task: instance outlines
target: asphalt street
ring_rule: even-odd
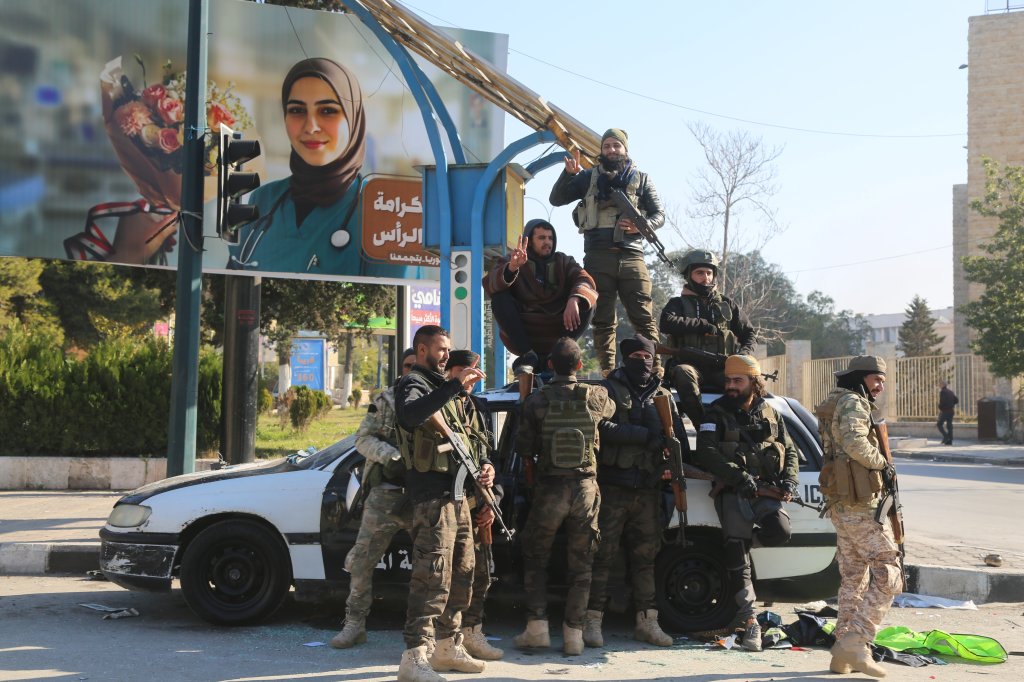
[[[377,682],[394,679],[403,644],[400,635],[404,603],[394,600],[377,603],[371,616],[369,643],[342,652],[317,644],[327,642],[337,629],[339,609],[289,605],[265,625],[224,629],[206,624],[189,611],[176,591],[169,594],[129,593],[108,583],[69,577],[7,577],[0,577],[0,680],[60,679],[129,682],[158,680],[255,682],[293,680]],[[506,657],[479,675],[450,674],[450,680],[547,680],[569,682],[596,680],[692,680],[696,682],[845,679],[828,673],[829,652],[819,647],[805,650],[770,650],[759,653],[711,648],[698,641],[678,638],[673,646],[663,649],[633,642],[631,624],[626,617],[613,617],[605,630],[607,647],[587,650],[581,657],[564,657],[558,649],[528,653],[510,649],[510,638],[523,627],[523,613],[512,605],[489,607],[486,631],[499,639],[493,644],[506,648]],[[977,610],[892,609],[886,624],[904,625],[922,633],[934,629],[990,635],[998,639],[1009,652],[1024,652],[1024,603],[984,605]],[[985,665],[957,662],[914,669],[886,663],[890,678],[909,681],[976,682],[980,680],[1020,680],[1024,672],[1021,655],[1011,655],[1005,664]],[[135,608],[140,616],[104,621],[102,613],[81,606],[81,602]],[[771,607],[788,623],[795,619],[793,604],[776,603]],[[560,646],[561,638],[553,635],[553,644]]]

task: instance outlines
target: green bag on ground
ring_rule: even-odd
[[[1007,654],[1000,642],[988,637],[969,634],[952,634],[939,630],[932,630],[926,633],[917,633],[904,626],[892,626],[879,631],[874,641],[876,645],[887,647],[897,651],[904,651],[915,654],[952,656],[983,663],[1001,663],[1007,661]]]

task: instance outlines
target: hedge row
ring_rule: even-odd
[[[0,455],[143,455],[162,456],[166,454],[170,405],[172,353],[166,343],[158,340],[111,340],[97,345],[80,361],[66,356],[58,343],[42,334],[18,328],[0,329],[0,440]],[[221,358],[212,351],[204,351],[200,356],[197,423],[197,449],[202,453],[216,448],[219,442],[221,389]]]

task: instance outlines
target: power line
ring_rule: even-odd
[[[642,93],[609,83],[571,70],[510,47],[509,51],[581,79],[627,94],[671,107],[705,115],[759,126],[812,134],[864,138],[893,139],[918,139],[960,137],[966,136],[966,132],[958,133],[923,134],[881,134],[823,130],[763,122],[700,109]],[[443,22],[453,28],[466,30],[452,22],[410,5],[409,6],[421,13]]]
[[[872,258],[854,262],[794,270],[785,271],[785,274],[790,275],[798,274],[809,272],[835,269],[875,263],[890,260],[908,257],[952,248],[955,244],[951,244],[925,249],[887,256]],[[973,244],[989,240],[986,239],[975,239],[962,242],[965,244]]]

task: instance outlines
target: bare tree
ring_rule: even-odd
[[[725,271],[730,250],[742,252],[758,251],[775,235],[782,231],[770,202],[778,190],[775,180],[777,175],[776,161],[782,153],[782,147],[767,147],[761,138],[742,131],[722,133],[701,122],[690,122],[687,127],[703,150],[706,164],[697,169],[695,180],[691,183],[692,203],[687,215],[698,223],[697,239],[683,239],[689,243],[711,244],[721,230],[721,269]],[[755,214],[760,224],[760,230],[745,230],[740,238],[737,218],[746,211]]]

